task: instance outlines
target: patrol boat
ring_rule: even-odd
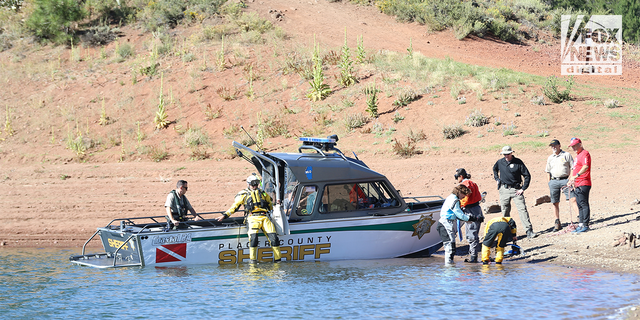
[[[441,196],[402,197],[385,176],[372,170],[354,154],[354,158],[345,156],[336,146],[338,136],[326,138],[300,138],[302,144],[296,153],[270,153],[254,150],[234,141],[233,145],[238,155],[253,164],[262,176],[262,188],[272,196],[276,204],[271,216],[279,235],[282,261],[320,261],[354,259],[376,259],[430,255],[443,245],[434,225],[439,218],[440,209],[444,200]],[[219,221],[215,220],[223,211],[198,214],[203,220],[186,222],[190,228],[182,230],[167,230],[164,216],[113,219],[107,226],[99,228],[83,246],[81,255],[70,256],[70,261],[77,264],[101,268],[133,266],[168,266],[192,264],[233,264],[249,262],[249,241],[244,217],[233,217]],[[265,236],[260,232],[258,255],[258,262],[273,261],[273,253]],[[86,245],[97,236],[102,242],[105,253],[85,254]]]

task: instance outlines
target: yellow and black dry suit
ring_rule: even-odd
[[[274,225],[266,214],[273,209],[272,201],[270,196],[262,190],[258,189],[253,190],[249,187],[236,195],[235,202],[224,214],[227,217],[236,212],[241,205],[244,205],[246,214],[248,214],[247,220],[248,226],[248,234],[250,242],[250,258],[253,262],[257,261],[258,233],[261,229],[268,238],[273,251],[274,261],[280,261],[281,255],[279,244],[279,239]]]
[[[516,237],[517,231],[515,221],[509,217],[497,217],[488,221],[485,228],[484,240],[482,244],[482,261],[488,263],[490,260],[490,248],[496,246],[496,252],[495,263],[501,263],[504,256],[504,250],[508,242],[513,241]]]

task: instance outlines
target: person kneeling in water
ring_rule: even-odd
[[[515,221],[510,217],[497,217],[488,221],[485,230],[484,240],[482,244],[482,263],[486,265],[490,262],[490,248],[496,246],[496,255],[495,260],[496,264],[501,264],[504,256],[504,250],[508,242],[513,241],[513,244],[516,244],[517,236],[516,238],[517,231]]]

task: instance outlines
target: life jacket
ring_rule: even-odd
[[[186,196],[183,196],[183,200],[174,189],[170,192],[173,193],[174,198],[173,199],[173,204],[171,207],[171,212],[174,218],[175,219],[179,221],[187,221],[188,219],[186,216],[187,212],[186,201]],[[173,212],[176,211],[178,212]]]
[[[263,191],[258,189],[252,191],[246,195],[245,206],[245,210],[250,213],[266,213],[269,209],[269,202],[265,199],[265,195]]]

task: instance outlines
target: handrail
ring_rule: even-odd
[[[303,149],[307,149],[314,150],[319,153],[323,155],[322,156],[326,157],[326,154],[320,149],[312,145],[303,145],[298,148],[298,152],[301,153]]]
[[[421,202],[420,201],[419,199],[424,198],[437,198],[434,200],[443,200],[445,199],[438,195],[432,195],[430,196],[418,196],[406,197],[402,197],[403,200],[410,199],[411,199],[417,202]]]
[[[98,234],[100,230],[97,230],[84,244],[82,250],[82,255],[85,255],[85,249],[87,244]]]
[[[272,164],[275,172],[275,176],[276,192],[275,191],[276,199],[276,203],[280,202],[282,198],[280,191],[280,185],[279,177],[280,179],[279,171],[277,163],[273,160],[235,141],[231,144],[238,149],[243,149],[247,151],[252,154],[260,160],[266,161]]]
[[[113,266],[114,268],[116,266],[117,258],[117,254],[120,249],[125,245],[127,244],[129,240],[130,240],[135,236],[139,235],[148,225],[145,225],[144,227],[135,234],[133,234],[126,239],[116,250],[113,254],[114,255],[114,259]],[[140,256],[140,253],[137,254]],[[138,244],[138,248],[140,247]]]
[[[115,224],[114,223],[114,222],[123,221],[127,221],[131,223],[131,224],[135,224],[134,221],[137,220],[149,219],[156,223],[165,223],[161,221],[160,222],[155,219],[165,219],[165,216],[148,216],[146,217],[141,217],[123,218],[119,218],[111,220],[111,222],[107,225],[104,227],[107,228]],[[215,214],[222,213],[225,211],[215,211],[211,212],[204,212],[196,214],[202,218],[200,215],[211,214]],[[208,219],[202,219],[205,220],[210,220]],[[189,221],[187,221],[188,225]]]

